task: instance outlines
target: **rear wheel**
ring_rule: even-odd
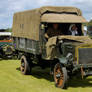
[[[31,62],[29,58],[23,55],[21,58],[21,67],[20,67],[22,74],[26,75],[31,74],[31,63],[29,62]]]
[[[67,71],[65,67],[61,66],[61,64],[59,63],[57,63],[54,68],[54,76],[55,86],[63,89],[64,88],[66,88],[67,78]]]

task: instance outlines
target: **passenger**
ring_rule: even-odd
[[[46,31],[45,36],[47,39],[54,36],[62,35],[63,34],[59,28],[59,25],[55,23],[51,25],[53,26],[49,28],[48,27],[47,33]]]
[[[77,29],[76,25],[75,24],[71,24],[69,28],[68,35],[76,36],[79,35]]]

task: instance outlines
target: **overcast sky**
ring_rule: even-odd
[[[88,20],[92,19],[92,0],[0,0],[0,29],[3,28],[11,28],[12,26],[13,18],[13,14],[16,12],[27,10],[40,7],[43,6],[51,6],[49,5],[54,6],[74,6],[81,9],[83,13],[83,16]]]

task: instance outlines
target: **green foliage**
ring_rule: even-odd
[[[12,32],[12,29],[10,28],[8,28],[7,27],[6,32]]]
[[[88,26],[92,26],[92,20],[90,20],[87,24]]]
[[[49,75],[49,70],[47,69],[43,70],[39,68],[36,68],[32,69],[32,75],[22,75],[19,69],[20,65],[20,64],[19,60],[0,60],[0,92],[92,92],[92,77],[87,77],[89,78],[85,79],[82,80],[75,76],[74,78],[68,81],[69,82],[68,85],[68,89],[64,90],[59,88],[56,88],[54,85],[53,76]]]
[[[92,21],[91,19],[88,23],[85,23],[82,25],[87,26],[92,26]]]

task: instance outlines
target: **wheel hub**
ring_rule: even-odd
[[[56,78],[60,78],[61,76],[61,74],[59,72],[57,75],[56,73]]]
[[[24,63],[22,63],[21,66],[24,67]]]

